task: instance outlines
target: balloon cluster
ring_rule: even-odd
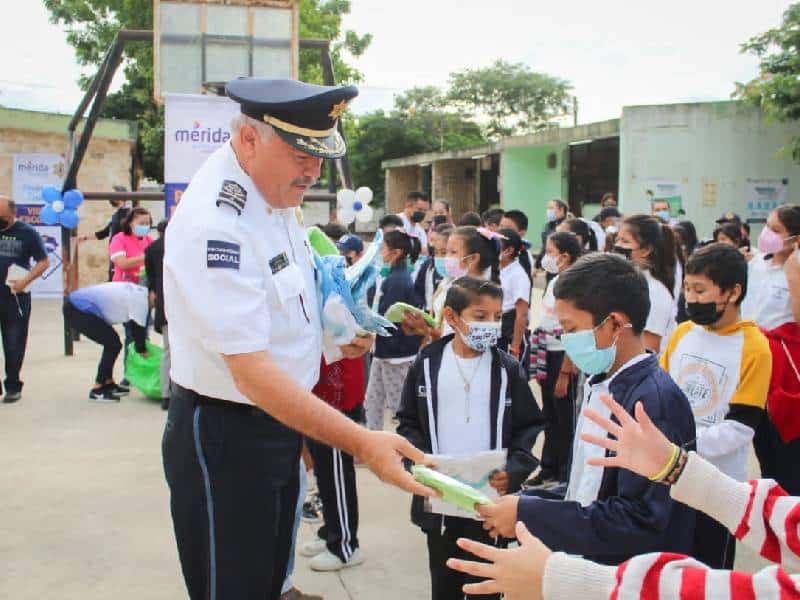
[[[84,200],[83,194],[77,189],[69,190],[63,193],[57,188],[53,186],[47,186],[42,189],[42,197],[46,204],[42,209],[40,216],[41,221],[47,225],[54,225],[59,224],[68,229],[74,229],[79,224],[79,218],[77,210]]]
[[[345,225],[349,224],[356,220],[363,223],[371,220],[373,216],[373,210],[369,205],[373,198],[373,193],[371,189],[367,187],[361,187],[354,191],[350,189],[342,189],[337,192],[337,217],[339,222]]]

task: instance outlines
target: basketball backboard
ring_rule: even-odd
[[[165,93],[197,94],[215,90],[220,84],[240,76],[284,78],[296,78],[298,69],[298,3],[294,0],[154,0],[154,94],[156,101],[161,102]]]

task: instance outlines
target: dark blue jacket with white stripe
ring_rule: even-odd
[[[623,469],[604,468],[597,500],[585,507],[574,501],[554,500],[524,495],[520,498],[517,517],[552,550],[583,556],[588,559],[606,564],[618,564],[636,555],[652,552],[691,553],[695,521],[695,511],[671,498],[669,488]],[[637,402],[641,402],[654,423],[671,441],[689,450],[695,447],[695,422],[688,400],[674,381],[659,365],[655,354],[620,372],[609,385],[611,396],[631,414]]]
[[[492,425],[491,436],[491,449],[507,449],[506,471],[509,477],[509,492],[519,491],[521,485],[538,465],[538,460],[530,453],[537,437],[544,425],[543,416],[517,361],[511,355],[492,347],[490,416]],[[426,453],[437,453],[438,379],[444,348],[454,338],[451,334],[423,348],[407,374],[397,415],[399,420],[397,432]],[[412,500],[411,521],[427,532],[441,526],[441,516],[425,512],[422,497],[416,496]]]

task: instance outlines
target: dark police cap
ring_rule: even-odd
[[[345,142],[338,131],[338,120],[345,111],[349,103],[359,93],[355,86],[319,86],[288,79],[264,79],[243,77],[230,81],[226,86],[226,94],[241,105],[241,113],[271,125],[284,141],[307,154],[323,158],[341,158],[346,152]]]

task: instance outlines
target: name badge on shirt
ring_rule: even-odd
[[[207,268],[223,268],[239,270],[240,266],[240,245],[235,243],[217,240],[207,240]]]
[[[290,263],[287,254],[284,252],[282,252],[269,260],[269,264],[271,271],[273,275],[277,274],[280,271],[288,267]]]

